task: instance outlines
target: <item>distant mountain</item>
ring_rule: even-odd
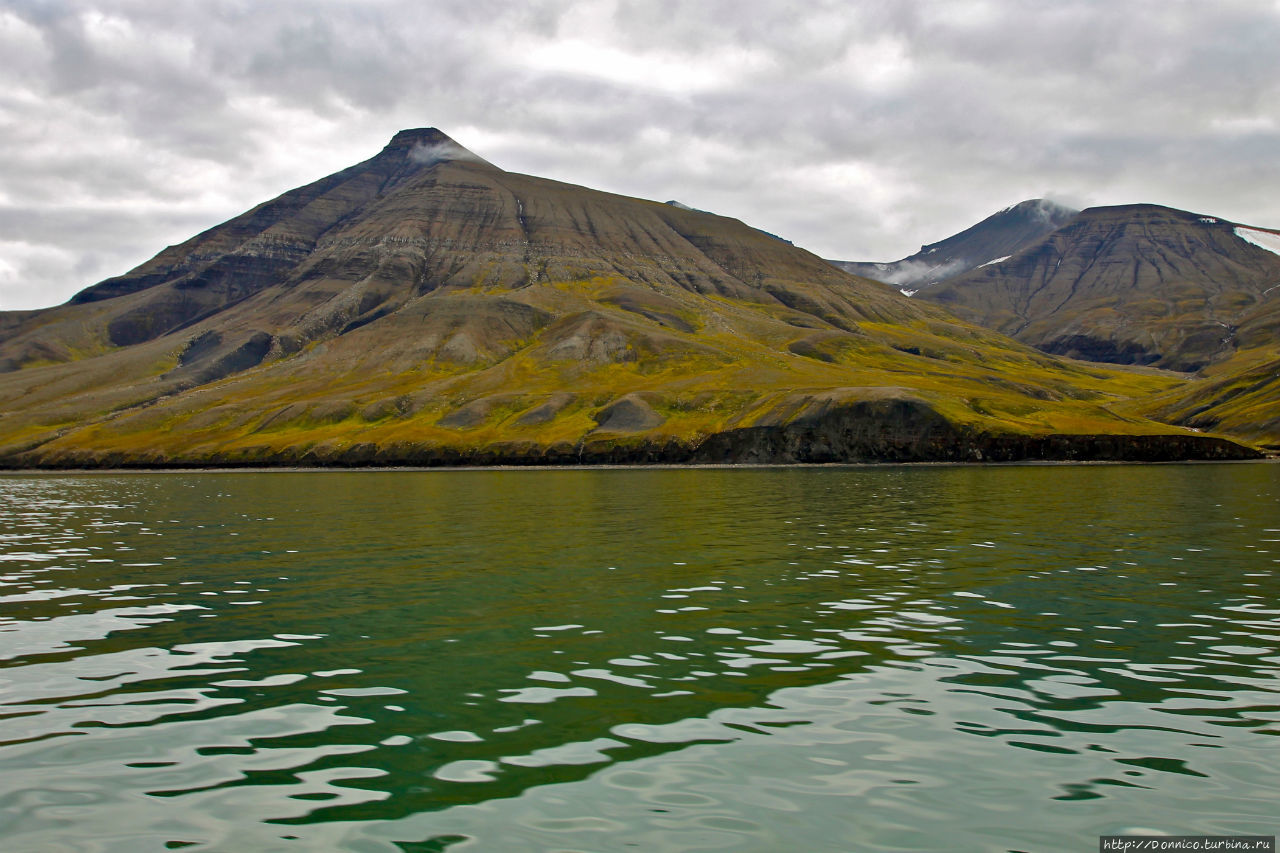
[[[1011,336],[1047,352],[1098,361],[1154,365],[1184,372],[1230,358],[1247,340],[1269,335],[1280,300],[1280,232],[1232,223],[1218,218],[1152,205],[1088,208],[1059,229],[1007,257],[921,290],[916,298],[938,302],[962,317]]]
[[[0,464],[9,466],[804,461],[885,459],[1168,458],[1250,456],[1241,446],[1147,420],[1116,406],[1176,388],[1176,378],[1081,368],[952,317],[942,309],[854,275],[734,219],[503,171],[434,129],[403,130],[374,158],[266,202],[48,310],[0,314]]]
[[[1008,207],[959,233],[936,243],[923,245],[918,253],[898,261],[882,263],[843,261],[831,262],[847,272],[891,284],[910,294],[990,263],[1005,259],[1042,238],[1073,219],[1078,211],[1045,199],[1033,199]]]
[[[1093,361],[1154,366],[1201,375],[1129,408],[1133,413],[1199,429],[1226,431],[1280,451],[1280,232],[1150,204],[1094,208],[1053,221],[1057,227],[1027,241],[1011,240],[1004,251],[977,239],[995,223],[1011,223],[1007,215],[1021,204],[945,241],[925,247],[920,254],[878,272],[882,281],[902,277],[916,300],[935,301],[958,315],[1048,352]],[[968,269],[947,259],[998,255]],[[875,273],[863,265],[845,265],[845,269]],[[939,258],[933,268],[921,264],[933,256]],[[966,243],[983,249],[961,249]]]

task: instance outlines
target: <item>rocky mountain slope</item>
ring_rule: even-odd
[[[1268,303],[1280,299],[1280,256],[1255,242],[1280,239],[1277,233],[1151,204],[1087,209],[1065,226],[1005,260],[978,268],[921,291],[918,296],[944,305],[957,314],[1049,352],[1100,361],[1147,364],[1188,372],[1230,357],[1239,346],[1239,329],[1257,324],[1258,315],[1272,310]]]
[[[1170,377],[1087,367],[1043,354],[881,285],[843,272],[802,250],[732,219],[502,171],[434,129],[403,131],[372,159],[265,203],[51,309],[0,315],[0,464],[11,466],[766,461],[845,461],[868,459],[1168,458],[1249,456],[1239,445],[1152,422],[1125,405],[1176,388]]]
[[[1045,199],[1033,199],[1006,208],[963,231],[936,243],[923,245],[917,253],[896,262],[877,263],[871,262],[833,261],[836,266],[850,273],[891,284],[911,294],[974,269],[1005,259],[1049,234],[1074,218],[1078,211]]]
[[[1224,359],[1206,366],[1190,381],[1146,400],[1130,409],[1133,413],[1154,417],[1167,422],[1210,431],[1226,431],[1274,451],[1280,451],[1280,302],[1278,289],[1269,293],[1241,317],[1231,339],[1231,354]]]

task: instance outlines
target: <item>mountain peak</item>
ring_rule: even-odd
[[[454,140],[445,133],[434,127],[425,127],[423,128],[412,128],[399,130],[389,142],[385,150],[407,150],[416,144],[427,145],[450,143],[457,144]]]
[[[1167,224],[1180,223],[1191,223],[1214,224],[1227,221],[1193,212],[1152,203],[1131,203],[1127,204],[1091,207],[1081,212],[1081,222],[1104,222],[1117,221],[1163,223]]]
[[[895,262],[885,263],[836,261],[835,265],[848,272],[878,280],[895,286],[910,295],[979,267],[1004,260],[1072,220],[1079,212],[1048,199],[1029,199],[1007,207],[965,230],[935,243],[924,244],[916,254]]]
[[[403,157],[420,164],[428,166],[447,161],[461,161],[493,166],[493,165],[461,145],[446,134],[435,127],[405,129],[397,132],[381,152],[380,156]]]
[[[1002,213],[1015,212],[1030,218],[1038,218],[1044,221],[1052,221],[1061,225],[1081,211],[1062,204],[1051,199],[1037,198],[1024,201],[1005,209]]]

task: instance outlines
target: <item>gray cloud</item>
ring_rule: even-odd
[[[930,281],[936,281],[963,270],[969,265],[965,259],[960,259],[948,263],[936,265],[914,261],[900,264],[879,278],[882,282],[902,286],[907,286]]]
[[[1009,204],[1049,192],[1078,204],[1157,202],[1258,225],[1280,227],[1280,146],[1280,10],[1274,2],[951,0],[852,3],[815,0],[802,8],[748,0],[684,3],[673,0],[538,0],[532,3],[384,0],[270,3],[122,0],[0,1],[0,309],[49,304],[278,193],[371,156],[400,128],[433,125],[501,167],[733,215],[830,258],[892,260],[966,227]]]

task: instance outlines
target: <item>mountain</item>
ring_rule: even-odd
[[[1075,215],[1059,208],[1062,218],[1046,218],[1057,226],[1036,237],[1034,230],[1004,229],[1005,234],[1030,237],[1018,246],[1012,239],[1001,248],[979,239],[996,224],[1026,222],[1026,215],[1010,221],[1009,213],[1036,203],[1025,202],[930,247],[892,271],[901,274],[936,256],[938,265],[909,289],[916,299],[932,301],[973,322],[1014,337],[1045,352],[1100,362],[1146,365],[1201,374],[1129,409],[1134,413],[1193,428],[1223,431],[1280,450],[1280,232],[1152,204],[1092,208]],[[954,257],[981,257],[989,253],[994,259],[969,269],[948,265]],[[865,265],[843,265],[856,271]]]
[[[1003,260],[1054,231],[1074,218],[1078,211],[1045,199],[1033,199],[1006,208],[964,231],[936,243],[923,245],[918,253],[898,261],[883,263],[867,262],[833,261],[836,266],[848,272],[897,286],[910,295],[929,286],[996,261]]]
[[[1152,365],[1179,371],[1192,371],[1231,357],[1245,338],[1273,335],[1280,292],[1280,233],[1150,204],[1089,208],[1057,230],[1003,260],[983,266],[921,290],[917,297],[937,302],[962,317],[1011,336],[1047,352],[1098,361]]]
[[[1176,388],[1172,377],[1084,366],[1043,354],[885,286],[841,271],[809,253],[730,218],[503,171],[433,128],[403,131],[369,160],[264,203],[50,309],[0,314],[0,465],[18,466],[804,461],[943,459],[1248,457],[1255,452],[1224,440],[1160,424],[1120,407]]]

